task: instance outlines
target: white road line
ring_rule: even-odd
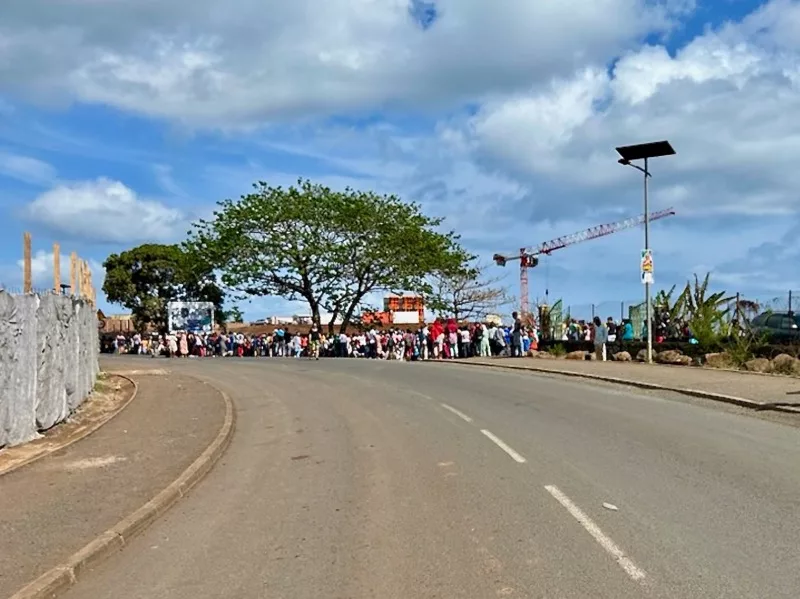
[[[495,435],[488,430],[482,428],[481,432],[487,437],[491,440],[499,447],[505,451],[512,459],[519,463],[525,463],[527,460],[521,455]]]
[[[441,406],[454,414],[463,420],[469,423],[473,423],[473,419],[462,412],[444,403],[441,403]]]
[[[644,579],[646,575],[630,558],[626,557],[624,553],[592,520],[559,489],[555,486],[549,485],[544,488],[571,514],[600,545],[603,549],[613,557],[630,578],[636,581],[640,581]]]

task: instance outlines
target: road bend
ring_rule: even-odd
[[[70,598],[147,598],[393,599],[506,597],[571,599],[692,598],[797,599],[800,586],[800,428],[690,402],[528,374],[461,366],[358,360],[210,359],[162,362],[171,369],[201,377],[230,393],[238,409],[237,432],[223,460],[191,494],[118,554],[88,573],[66,596]]]

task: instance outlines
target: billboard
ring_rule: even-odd
[[[419,324],[420,320],[419,311],[396,311],[392,313],[392,322],[395,324]]]
[[[204,332],[208,333],[212,332],[214,325],[214,304],[210,302],[183,302],[177,301],[168,303],[168,326],[170,332],[182,331],[191,332]]]

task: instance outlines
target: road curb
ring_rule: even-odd
[[[49,599],[55,597],[75,584],[84,572],[123,548],[132,538],[143,531],[165,513],[192,488],[206,476],[228,447],[235,431],[236,413],[231,398],[223,391],[214,387],[221,395],[226,405],[225,420],[214,440],[182,474],[143,506],[89,543],[71,556],[62,564],[56,566],[12,595],[9,599]]]
[[[480,363],[452,360],[431,361],[431,363],[446,363],[473,366],[479,366],[517,371],[525,371],[598,381],[652,390],[673,392],[694,397],[716,401],[756,410],[768,410],[796,414],[800,413],[800,410],[768,403],[722,394],[693,389],[672,387],[647,382],[601,375],[543,368],[532,366],[515,366],[502,364]]]
[[[33,463],[56,452],[64,449],[94,433],[122,412],[136,398],[139,388],[138,384],[131,378],[122,374],[114,373],[105,373],[114,376],[118,376],[133,384],[133,394],[122,405],[108,415],[108,417],[100,421],[77,436],[62,444],[35,455],[12,466],[7,469],[0,470],[0,477],[1,477]]]

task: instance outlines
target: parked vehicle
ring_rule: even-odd
[[[758,335],[765,335],[770,343],[783,343],[788,342],[795,343],[800,342],[800,313],[790,312],[766,312],[759,315],[752,320],[750,324],[751,330]]]

